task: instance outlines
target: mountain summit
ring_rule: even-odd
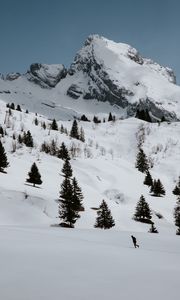
[[[100,105],[99,112],[104,112],[111,109],[125,117],[136,115],[137,110],[148,110],[151,118],[155,120],[160,119],[164,116],[168,120],[176,120],[180,118],[180,87],[176,85],[176,78],[173,72],[170,68],[163,67],[149,59],[142,57],[137,50],[127,44],[117,43],[97,35],[90,35],[86,40],[81,50],[77,53],[73,62],[68,70],[61,64],[57,65],[32,64],[29,71],[23,75],[16,73],[9,74],[0,80],[0,92],[5,100],[19,101],[27,106],[30,97],[34,103],[30,108],[38,106],[38,110],[46,114],[50,114],[41,109],[43,105],[48,105],[53,106],[53,110],[60,119],[64,111],[68,112],[68,118],[82,112],[93,112],[92,106],[95,102]],[[23,97],[19,94],[23,93]]]

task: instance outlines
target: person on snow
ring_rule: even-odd
[[[136,238],[132,235],[131,236],[132,240],[135,248],[139,248],[139,244],[138,246]]]

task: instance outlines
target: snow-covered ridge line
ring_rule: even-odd
[[[1,75],[0,84],[0,91],[2,99],[9,102],[13,102],[28,106],[28,110],[41,113],[49,117],[53,116],[59,119],[68,119],[73,118],[73,114],[66,113],[66,107],[81,113],[101,113],[108,113],[112,110],[116,114],[125,118],[136,115],[137,110],[148,110],[154,122],[163,118],[173,121],[180,119],[180,88],[176,83],[175,75],[171,69],[161,66],[150,59],[143,58],[136,49],[126,44],[114,42],[98,35],[91,35],[86,40],[81,50],[77,53],[73,62],[68,70],[61,64],[51,65],[36,63],[31,65],[27,73],[23,75],[16,73],[8,74],[5,78]],[[47,110],[42,103],[48,103],[55,108]]]

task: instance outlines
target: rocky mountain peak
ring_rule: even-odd
[[[60,80],[66,77],[67,71],[65,67],[61,64],[47,65],[48,64],[33,63],[35,64],[31,64],[30,68],[26,75],[27,75],[28,80],[29,80],[44,87],[55,87]]]

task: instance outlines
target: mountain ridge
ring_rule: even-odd
[[[54,103],[54,111],[57,110],[56,115],[58,115],[60,105],[65,109],[77,109],[77,113],[88,113],[88,108],[87,111],[82,110],[82,104],[87,107],[92,106],[93,101],[101,103],[109,104],[109,111],[115,107],[115,113],[124,117],[135,116],[138,110],[149,110],[153,121],[159,120],[163,117],[170,121],[177,121],[180,117],[180,107],[179,103],[180,93],[180,88],[176,83],[176,79],[175,75],[171,69],[161,66],[149,59],[142,57],[137,50],[129,45],[121,43],[116,43],[98,35],[90,35],[86,40],[83,46],[77,53],[68,70],[61,64],[51,65],[36,63],[31,65],[29,69],[25,74],[13,73],[7,74],[5,77],[1,76],[0,85],[0,93],[3,94],[3,100],[17,101],[17,96],[12,94],[24,93],[24,101],[28,104],[30,94],[27,95],[27,91],[32,94],[35,89],[33,100],[34,104],[38,111],[44,113],[42,106],[45,98],[48,98],[45,102],[50,105]],[[75,116],[70,113],[72,119]],[[101,112],[105,112],[103,107]],[[40,100],[38,94],[41,94]],[[59,113],[60,119],[62,114]],[[89,105],[90,100],[92,103]]]

